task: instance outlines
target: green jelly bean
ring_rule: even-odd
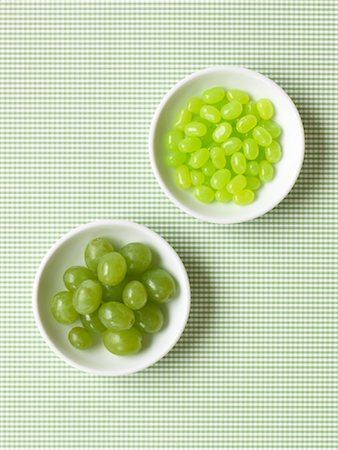
[[[208,104],[215,104],[222,101],[223,100],[225,96],[225,92],[224,88],[218,87],[213,87],[203,92],[202,97],[203,101]]]
[[[272,120],[268,120],[270,121],[261,121],[260,124],[263,128],[267,130],[272,137],[272,138],[276,139],[281,135],[282,131],[281,127],[275,122]]]
[[[199,114],[201,107],[205,104],[202,99],[201,99],[197,97],[194,97],[190,99],[187,104],[187,110],[192,113],[195,114]]]
[[[181,109],[174,123],[174,127],[179,130],[184,130],[185,125],[186,125],[191,121],[192,117],[192,113],[189,111],[183,108],[184,109]]]
[[[213,106],[209,105],[204,105],[200,110],[200,117],[207,120],[208,122],[215,123],[219,123],[221,119],[221,115],[218,109]]]
[[[208,186],[203,185],[195,188],[195,192],[194,193],[196,198],[203,203],[210,203],[214,201],[215,195],[213,190]]]
[[[226,156],[229,156],[238,151],[241,150],[242,146],[242,140],[237,137],[232,137],[228,139],[222,144],[222,148],[224,151]]]
[[[263,98],[263,99],[258,100],[256,104],[258,112],[260,116],[263,120],[269,120],[273,117],[275,110],[274,112],[274,107],[271,101],[267,99]]]
[[[176,171],[176,181],[177,185],[183,189],[189,189],[191,186],[191,179],[190,172],[187,166],[185,165],[181,165]]]
[[[237,174],[243,174],[246,170],[246,159],[242,152],[235,152],[231,157],[231,167],[233,171]]]
[[[212,135],[214,141],[218,143],[220,143],[224,142],[228,139],[232,132],[232,126],[227,122],[223,122],[216,127]]]
[[[209,151],[205,148],[202,148],[196,151],[197,152],[192,153],[189,162],[189,166],[195,169],[198,169],[202,167],[209,159],[210,155]]]
[[[207,127],[202,123],[193,121],[187,124],[184,129],[186,136],[192,136],[201,137],[205,135],[207,131]]]
[[[282,153],[280,144],[276,141],[273,140],[269,146],[265,148],[265,157],[268,162],[272,163],[276,163],[281,159]]]
[[[253,115],[248,114],[242,117],[237,121],[236,126],[236,130],[240,133],[242,134],[247,133],[253,129],[257,124],[257,118]]]
[[[251,114],[249,115],[254,115],[259,121],[261,118],[258,112],[256,104],[254,101],[251,101],[245,105],[245,109],[244,110],[246,115]]]
[[[225,156],[224,151],[222,148],[218,147],[212,147],[210,151],[211,160],[213,164],[216,169],[223,169],[226,165],[226,160]]]
[[[259,166],[257,162],[255,161],[247,161],[247,168],[245,174],[249,176],[257,176],[259,172]]]
[[[257,126],[252,132],[252,136],[257,143],[261,146],[266,147],[270,145],[272,141],[272,138],[270,134],[266,129],[261,126]]]
[[[223,203],[226,203],[231,201],[232,199],[232,194],[229,193],[226,188],[222,188],[224,189],[218,190],[215,193],[215,197],[216,201]]]
[[[211,177],[215,172],[216,170],[214,166],[211,161],[208,161],[202,168],[202,170],[203,174],[207,177]]]
[[[259,148],[257,143],[256,143],[254,139],[250,138],[248,138],[243,141],[243,152],[247,160],[255,160],[258,156],[259,152]]]
[[[235,101],[235,100],[241,103],[242,104],[246,104],[248,103],[250,99],[249,95],[245,92],[237,89],[232,89],[227,91],[226,95],[229,101]]]
[[[187,137],[180,141],[178,145],[179,150],[184,153],[191,153],[196,151],[200,148],[202,144],[201,140],[197,137],[191,136],[192,137]]]
[[[191,171],[191,179],[192,185],[197,186],[199,186],[203,184],[205,180],[205,175],[200,171],[195,170]]]
[[[247,189],[254,191],[259,189],[261,185],[259,178],[252,176],[247,176]]]
[[[176,168],[185,163],[187,155],[179,151],[171,151],[167,153],[166,158],[166,162],[167,166]]]
[[[274,178],[275,172],[274,168],[272,165],[272,164],[265,160],[264,160],[259,163],[259,176],[260,180],[264,182],[268,182],[272,180]]]
[[[255,198],[255,196],[254,192],[248,189],[245,189],[233,195],[233,202],[241,206],[247,205],[253,202]]]
[[[212,176],[210,180],[210,185],[213,189],[218,190],[219,190],[223,189],[230,180],[231,178],[231,172],[227,169],[222,169],[217,171],[212,175]]]
[[[181,140],[184,139],[184,133],[178,130],[172,130],[167,134],[165,142],[166,144],[166,148],[169,150],[176,150],[178,149],[178,145]]]
[[[231,194],[235,194],[241,191],[246,187],[247,181],[246,177],[242,175],[237,175],[229,181],[226,187],[227,191]]]
[[[243,109],[242,104],[238,101],[234,100],[224,105],[221,109],[221,113],[222,117],[226,120],[233,120],[237,118],[241,115]]]

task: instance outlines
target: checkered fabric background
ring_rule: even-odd
[[[338,387],[337,221],[338,217],[337,80],[337,33],[338,7],[335,0],[261,0],[142,2],[75,1],[2,1],[0,5],[0,283],[1,299],[0,322],[0,449],[102,449],[137,450],[168,449],[322,450],[337,449]],[[95,377],[77,371],[58,360],[41,338],[34,323],[31,304],[32,283],[40,261],[54,241],[79,224],[102,218],[120,218],[136,220],[160,233],[178,251],[190,275],[192,287],[192,313],[183,337],[165,359],[142,373],[127,377]],[[147,150],[147,137],[151,118],[161,98],[178,80],[197,69],[215,65],[242,65],[268,75],[288,92],[301,112],[306,134],[306,156],[300,178],[291,193],[274,211],[255,221],[233,226],[220,226],[199,222],[176,209],[163,194],[152,175]]]

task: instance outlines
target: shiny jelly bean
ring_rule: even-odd
[[[245,189],[233,195],[233,202],[241,206],[247,205],[253,202],[255,198],[255,196],[254,192],[248,189]]]
[[[205,176],[202,172],[197,170],[193,170],[190,174],[191,174],[191,181],[193,186],[199,186],[203,184],[205,180]]]
[[[196,151],[200,148],[202,144],[201,140],[197,137],[191,136],[193,137],[187,137],[180,141],[178,145],[179,150],[184,153],[191,153]]]
[[[259,100],[258,100],[256,104],[258,112],[260,116],[263,120],[269,120],[273,117],[274,113],[274,107],[270,100],[264,98]]]
[[[175,177],[177,185],[183,189],[189,189],[191,186],[191,178],[189,168],[185,165],[181,165],[176,171]]]
[[[242,134],[247,133],[253,129],[257,124],[257,118],[253,115],[249,114],[242,117],[237,121],[236,126],[236,130],[240,133]]]
[[[275,172],[274,168],[272,164],[265,160],[264,160],[259,163],[259,176],[260,180],[264,182],[268,182],[272,180],[274,177]]]
[[[249,102],[250,98],[248,94],[246,92],[236,89],[232,89],[227,91],[226,95],[229,101],[235,101],[233,100],[240,102],[241,104],[245,104]]]
[[[216,169],[223,169],[226,165],[226,161],[225,154],[223,149],[219,147],[214,147],[210,149],[210,155],[212,163]]]
[[[259,148],[257,143],[256,143],[254,139],[250,138],[248,138],[243,141],[243,152],[247,160],[255,160],[258,156],[259,152]]]
[[[202,148],[191,154],[189,162],[189,166],[195,169],[198,169],[202,167],[209,159],[210,155],[209,151],[205,148]]]
[[[215,197],[216,201],[223,203],[226,203],[231,201],[232,199],[232,194],[229,193],[226,188],[222,188],[224,189],[218,190],[215,193]]]
[[[221,115],[218,109],[213,106],[209,105],[204,105],[200,110],[200,117],[207,120],[208,122],[215,123],[215,124],[220,122],[221,118]]]
[[[185,163],[187,156],[187,155],[179,151],[171,151],[167,153],[166,158],[166,162],[167,166],[175,168]]]
[[[235,152],[231,157],[231,167],[233,171],[237,174],[242,174],[245,172],[246,168],[246,159],[242,152]]]
[[[196,186],[194,194],[196,198],[203,203],[210,203],[214,201],[215,195],[214,191],[209,187],[204,185],[201,186],[197,187]]]
[[[267,130],[272,137],[273,139],[277,139],[281,134],[282,130],[280,126],[274,121],[272,120],[268,120],[270,121],[262,121],[261,120],[260,125]]]
[[[248,101],[250,102],[246,104],[244,110],[246,115],[247,114],[254,115],[259,121],[261,118],[258,112],[256,104],[254,101]]]
[[[227,122],[223,122],[216,127],[212,135],[213,139],[216,143],[221,143],[225,142],[232,132],[232,126]]]
[[[186,136],[192,136],[201,137],[205,135],[207,131],[207,128],[203,123],[199,122],[191,121],[193,122],[190,122],[184,127],[184,131]]]
[[[192,113],[189,111],[183,108],[184,109],[181,109],[174,123],[174,127],[179,130],[184,130],[184,127],[191,121],[192,117]]]
[[[205,104],[202,99],[201,99],[197,97],[194,97],[190,99],[187,104],[187,110],[192,113],[195,114],[199,114],[201,107]]]
[[[225,92],[224,88],[218,87],[213,87],[204,91],[202,95],[202,99],[205,103],[210,104],[215,104],[222,101],[223,100],[225,96]]]
[[[279,162],[280,158],[281,160],[282,153],[280,144],[276,141],[273,140],[269,146],[265,148],[265,157],[267,161],[274,164],[275,163]]]
[[[251,176],[247,176],[247,184],[246,188],[251,190],[254,191],[259,189],[261,185],[261,182],[258,177]]]
[[[231,101],[223,106],[221,109],[221,113],[222,117],[226,120],[233,120],[237,118],[241,115],[243,109],[242,105],[239,101],[233,100],[235,101]]]
[[[245,174],[251,176],[257,176],[259,172],[259,166],[257,162],[258,161],[247,161],[247,166]]]
[[[203,173],[206,177],[211,177],[214,173],[216,170],[212,162],[210,161],[208,161],[201,169]]]
[[[272,141],[272,138],[270,134],[266,129],[261,126],[257,126],[252,132],[252,136],[257,143],[261,146],[266,147],[270,145]]]
[[[237,137],[230,137],[232,138],[228,138],[222,145],[222,149],[224,150],[226,156],[229,156],[236,152],[240,151],[242,147],[242,140]]]
[[[230,180],[231,178],[231,172],[227,169],[222,169],[217,171],[212,175],[212,176],[210,180],[210,185],[213,189],[218,190],[219,190],[223,189]]]
[[[247,183],[247,180],[245,176],[241,175],[237,175],[229,181],[226,187],[227,191],[231,194],[235,194],[239,192],[245,188]]]
[[[165,142],[166,144],[166,148],[169,150],[176,150],[178,149],[178,145],[181,140],[184,139],[184,135],[182,131],[176,130],[172,130],[167,134]]]

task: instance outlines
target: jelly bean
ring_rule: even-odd
[[[185,126],[186,125],[191,121],[192,117],[192,116],[191,112],[183,108],[184,109],[181,109],[178,115],[174,124],[174,127],[179,130],[183,130]]]
[[[221,113],[222,117],[226,120],[233,120],[237,118],[241,115],[243,109],[242,104],[238,101],[231,101],[223,106],[221,109]]]
[[[167,134],[165,143],[168,150],[176,150],[178,149],[178,145],[181,140],[184,139],[184,135],[181,131],[177,130],[172,130]]]
[[[211,160],[213,164],[216,169],[223,169],[226,165],[226,160],[223,149],[219,147],[214,147],[210,149],[210,152]]]
[[[266,99],[262,99],[258,100],[256,104],[258,112],[260,116],[263,120],[269,120],[273,117],[274,113],[274,107],[270,100]]]
[[[187,110],[192,113],[197,114],[199,114],[201,107],[205,104],[202,99],[201,99],[197,97],[194,97],[190,99],[187,104]]]
[[[191,136],[193,137],[187,137],[180,141],[178,145],[179,150],[184,153],[189,153],[197,151],[201,146],[202,144],[201,140],[197,137]]]
[[[250,138],[248,138],[243,141],[243,152],[247,160],[255,160],[258,156],[259,152],[259,148],[257,144],[254,139]]]
[[[252,136],[256,142],[260,145],[264,147],[266,147],[270,145],[272,141],[272,138],[268,131],[264,128],[260,126],[258,126],[253,130],[252,135]]]
[[[179,151],[170,151],[172,152],[168,152],[166,158],[166,163],[169,167],[173,167],[175,168],[185,163],[186,159],[186,154],[183,153]]]
[[[246,159],[242,152],[235,152],[231,157],[231,167],[233,171],[237,174],[242,174],[245,172],[246,168]]]
[[[253,129],[257,124],[257,118],[253,115],[248,114],[242,117],[237,121],[236,126],[236,130],[240,133],[245,134],[243,133],[247,133]]]
[[[214,174],[216,170],[214,166],[211,161],[209,161],[202,167],[202,171],[205,176],[210,177]]]
[[[270,121],[262,121],[261,120],[260,125],[267,130],[272,137],[272,138],[276,139],[280,136],[282,131],[280,126],[275,122],[272,120],[268,120]]]
[[[203,184],[205,180],[205,175],[200,171],[195,170],[191,171],[191,179],[192,185],[197,186],[199,186]]]
[[[250,99],[248,94],[247,93],[237,89],[232,89],[227,91],[226,95],[229,101],[233,101],[235,100],[241,103],[241,104],[245,104],[249,102]]]
[[[264,160],[259,163],[259,178],[264,182],[268,182],[272,180],[274,176],[275,172],[274,167],[268,161]]]
[[[201,108],[200,113],[201,118],[203,118],[212,123],[216,123],[220,122],[221,118],[221,115],[219,111],[214,106],[208,105],[206,105]]]
[[[245,114],[247,114],[254,115],[259,121],[261,118],[258,112],[256,104],[254,101],[251,101],[245,105],[245,110],[244,108]]]
[[[257,176],[259,172],[259,166],[257,162],[255,161],[248,161],[247,164],[247,168],[245,174],[251,176]]]
[[[225,91],[223,88],[219,87],[213,87],[203,92],[202,97],[203,101],[208,104],[215,104],[223,100],[225,96]]]
[[[261,185],[259,178],[251,176],[247,176],[247,189],[254,191],[259,189]]]
[[[226,188],[222,188],[224,189],[218,190],[215,193],[215,198],[217,201],[222,203],[226,203],[232,200],[232,194],[229,193]]]
[[[202,186],[196,187],[195,190],[195,197],[200,201],[203,203],[210,203],[214,201],[215,196],[214,192],[210,187],[203,185]]]
[[[246,187],[247,181],[246,177],[242,175],[237,175],[229,181],[226,187],[227,191],[231,194],[235,194],[241,191]]]
[[[232,127],[228,122],[224,122],[220,124],[215,128],[215,129],[212,136],[214,141],[218,143],[220,143],[225,142],[232,132]]]
[[[188,136],[192,136],[201,137],[205,135],[207,131],[207,127],[202,123],[198,122],[191,121],[193,122],[189,122],[184,128],[184,131],[187,137]]]
[[[202,148],[196,151],[197,152],[192,153],[189,162],[189,166],[190,166],[195,169],[198,169],[202,167],[209,159],[210,155],[209,151],[205,148]]]
[[[233,195],[233,202],[241,206],[247,205],[253,202],[255,198],[255,196],[254,192],[248,189],[245,189]]]
[[[273,163],[277,163],[281,158],[282,153],[280,144],[276,141],[273,140],[269,146],[265,148],[265,157],[268,162]]]
[[[238,152],[242,147],[242,142],[239,138],[235,137],[232,137],[228,139],[222,144],[222,148],[224,151],[226,156],[229,156],[236,152]]]
[[[227,169],[223,169],[215,172],[212,176],[210,180],[210,184],[212,188],[216,190],[220,190],[224,188],[231,178],[231,172]]]
[[[187,166],[186,165],[182,165],[177,169],[176,174],[176,181],[177,185],[183,189],[189,189],[191,186],[191,179],[190,172]]]

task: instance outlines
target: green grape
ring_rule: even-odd
[[[193,121],[191,122],[190,122],[185,126],[184,131],[186,136],[192,136],[201,137],[205,135],[207,131],[207,127],[203,124],[199,122],[195,122]]]
[[[74,308],[72,302],[72,293],[67,291],[63,291],[56,294],[53,298],[51,304],[51,310],[52,314],[56,321],[62,324],[70,324],[74,322],[78,319],[78,314]]]
[[[72,266],[66,270],[63,276],[63,280],[65,285],[68,290],[72,292],[76,290],[79,285],[84,281],[88,279],[95,280],[97,279],[96,275],[92,271],[85,267],[77,266]]]
[[[205,175],[200,171],[195,170],[191,171],[191,179],[192,185],[197,186],[199,186],[203,184],[205,180]]]
[[[269,146],[265,148],[265,157],[268,162],[273,163],[273,164],[278,162],[281,158],[282,153],[280,144],[276,141],[273,140]]]
[[[232,137],[228,139],[222,144],[222,149],[223,149],[226,156],[229,156],[236,152],[240,151],[242,147],[242,140],[237,137]]]
[[[114,247],[107,239],[98,237],[89,242],[86,248],[85,253],[85,260],[88,267],[92,271],[96,272],[98,264],[100,258],[106,254],[114,251]]]
[[[226,104],[222,107],[221,112],[222,117],[226,120],[233,120],[237,118],[241,115],[243,109],[242,104],[238,101],[230,101],[230,102]]]
[[[217,169],[222,169],[226,166],[226,162],[225,153],[223,149],[223,148],[218,147],[214,147],[210,149],[210,155],[213,166]]]
[[[135,280],[128,283],[125,287],[123,291],[123,301],[126,306],[133,310],[137,310],[141,308],[146,304],[148,296],[145,288],[140,281]]]
[[[221,118],[221,115],[218,109],[213,106],[209,105],[204,105],[200,110],[200,115],[201,117],[209,122],[213,123],[217,124],[216,123],[220,122]]]
[[[229,101],[237,101],[241,103],[241,104],[245,104],[249,102],[250,98],[248,94],[246,92],[236,89],[232,89],[227,91],[226,95]]]
[[[103,342],[108,351],[116,355],[120,356],[124,356],[137,353],[141,350],[142,344],[142,336],[141,332],[137,329],[133,327],[127,330],[119,331],[107,329],[103,334]]]
[[[274,107],[271,101],[267,99],[259,99],[256,104],[258,112],[260,116],[263,120],[269,120],[273,117],[274,113]]]
[[[215,195],[213,189],[212,190],[210,186],[203,185],[201,186],[196,187],[194,192],[195,196],[200,202],[205,203],[211,203],[215,200]]]
[[[166,142],[166,147],[168,150],[175,151],[178,149],[178,145],[180,141],[184,138],[184,135],[182,131],[176,130],[172,130],[167,134],[165,144]]]
[[[68,339],[72,346],[76,348],[76,349],[83,350],[87,349],[91,347],[93,343],[92,338],[89,332],[85,329],[81,327],[75,327],[70,330],[70,331],[68,335]]]
[[[243,152],[246,159],[251,160],[255,160],[258,156],[259,152],[259,148],[257,143],[256,143],[254,139],[250,138],[248,138],[244,140],[243,145]]]
[[[275,173],[274,167],[268,161],[264,160],[259,163],[259,177],[263,182],[267,182],[271,181],[274,177]]]
[[[127,264],[127,270],[128,274],[140,274],[144,272],[150,266],[152,259],[152,253],[149,247],[141,243],[134,242],[126,245],[119,251],[125,259]]]
[[[120,253],[112,252],[108,253],[101,258],[98,265],[97,272],[99,281],[104,284],[109,286],[113,286],[117,285],[122,282],[126,275],[127,269],[127,264],[125,259]]]
[[[212,176],[210,180],[210,184],[212,188],[216,190],[220,190],[224,188],[231,178],[231,172],[227,169],[223,169],[216,171]]]
[[[135,312],[135,326],[140,330],[147,333],[155,333],[159,331],[163,326],[164,320],[163,314],[160,307],[150,302],[148,302],[144,307]]]
[[[159,269],[151,269],[144,273],[142,277],[142,282],[146,289],[148,294],[149,299],[157,303],[162,303],[166,302],[174,295],[175,291],[175,282],[171,275],[167,271],[163,269],[157,268]]]
[[[207,177],[211,177],[215,172],[216,170],[212,162],[210,161],[207,162],[207,163],[203,165],[202,170],[203,174]]]
[[[191,153],[197,151],[202,146],[202,142],[201,139],[195,136],[188,136],[179,142],[178,147],[179,150],[184,153]]]
[[[174,124],[174,127],[178,130],[184,130],[185,125],[186,125],[190,122],[192,118],[192,113],[187,110],[183,108],[184,109],[181,109],[178,115]]]
[[[257,118],[253,115],[245,115],[238,120],[236,124],[236,129],[239,133],[243,134],[247,133],[253,129],[257,124]]]
[[[122,282],[117,285],[113,286],[102,285],[102,301],[104,302],[113,301],[117,301],[122,302],[122,293],[125,286],[130,280],[126,277]]]
[[[198,169],[202,167],[209,159],[210,155],[209,151],[205,148],[202,148],[191,154],[189,162],[189,166],[195,169]]]
[[[203,92],[202,97],[203,101],[208,104],[215,104],[222,101],[223,100],[225,96],[225,92],[224,88],[218,87],[213,87]]]
[[[204,106],[205,103],[201,99],[197,97],[193,97],[188,101],[187,106],[188,111],[195,114],[199,114],[201,107]]]
[[[88,329],[87,330],[98,334],[103,332],[106,328],[99,319],[98,312],[97,310],[93,312],[93,313],[80,316],[80,319],[84,328]]]
[[[255,198],[255,196],[254,192],[248,189],[245,189],[233,195],[233,202],[241,206],[247,205],[253,202]]]
[[[223,203],[226,203],[231,201],[232,199],[232,194],[229,193],[226,188],[222,188],[224,189],[218,190],[215,193],[215,197],[216,201]]]
[[[176,168],[185,163],[187,156],[187,155],[179,151],[171,151],[167,153],[166,158],[166,162],[167,166]]]
[[[224,122],[220,124],[219,124],[215,129],[212,136],[214,141],[217,143],[222,143],[226,141],[230,136],[232,132],[232,127],[228,122]]]
[[[102,298],[102,288],[99,282],[91,280],[86,280],[81,283],[74,293],[72,302],[75,310],[80,314],[89,314],[95,311],[99,306],[101,302]]]
[[[246,159],[242,152],[235,152],[231,157],[231,167],[233,171],[237,174],[243,174],[246,170]]]
[[[257,143],[261,146],[266,147],[270,145],[272,141],[272,138],[270,134],[266,129],[261,126],[257,126],[252,132],[252,136]]]
[[[102,304],[98,312],[99,318],[103,325],[107,328],[117,330],[125,330],[130,328],[134,325],[135,317],[133,311],[122,303],[116,302],[109,302]]]
[[[245,188],[247,183],[246,177],[242,175],[238,175],[236,176],[230,180],[226,187],[226,188],[230,194],[235,194],[239,192]]]

